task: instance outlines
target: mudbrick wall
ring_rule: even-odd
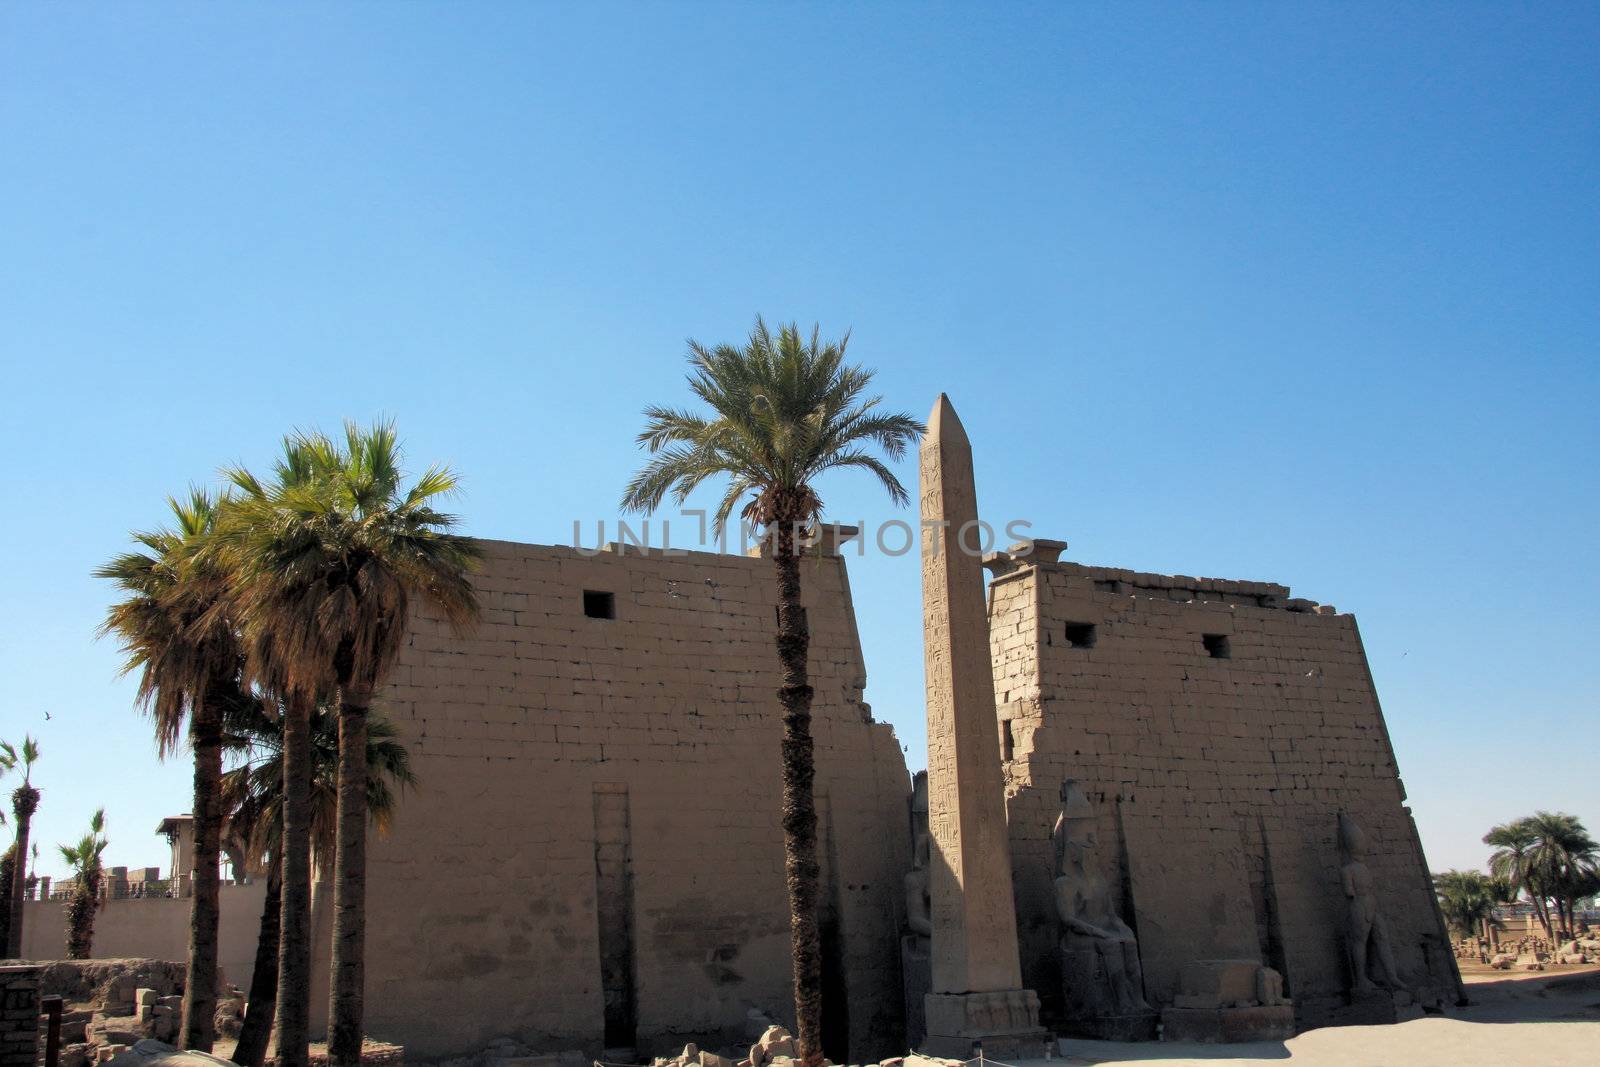
[[[461,638],[423,611],[376,709],[394,721],[411,749],[420,787],[404,797],[390,836],[373,842],[369,866],[367,1030],[374,1038],[403,1044],[413,1058],[473,1052],[502,1034],[543,1049],[640,1047],[646,1051],[740,1039],[752,1007],[793,1024],[783,846],[773,566],[768,559],[707,553],[666,556],[629,547],[588,556],[569,548],[482,541],[487,558],[475,581],[484,612],[476,632]],[[865,675],[843,559],[829,552],[803,561],[802,578],[811,629],[819,827],[823,872],[827,1052],[837,1062],[858,1062],[903,1050],[899,951],[909,775],[891,727],[874,721],[862,699]]]
[[[1453,996],[1458,982],[1354,617],[1295,598],[1282,585],[1163,576],[1053,561],[1020,566],[1001,560],[990,589],[991,639],[1025,982],[1040,991],[1048,1014],[1060,1005],[1051,834],[1065,780],[1077,779],[1097,810],[1102,874],[1120,891],[1125,917],[1138,934],[1148,1000],[1170,1005],[1179,970],[1188,959],[1255,958],[1282,971],[1302,1028],[1340,1021],[1349,980],[1336,818],[1346,811],[1364,831],[1401,977],[1423,999]]]
[[[33,1067],[38,1053],[38,1022],[40,1010],[40,968],[36,966],[15,965],[0,967],[0,1067]]]

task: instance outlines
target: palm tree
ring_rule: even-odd
[[[1481,931],[1482,924],[1491,916],[1495,903],[1493,888],[1488,877],[1477,871],[1450,870],[1433,876],[1435,889],[1441,909],[1448,923],[1463,937],[1477,936]]]
[[[807,342],[794,324],[782,327],[775,338],[759,317],[745,346],[689,344],[689,390],[712,410],[709,416],[657,405],[646,409],[647,426],[637,439],[653,458],[631,479],[622,499],[623,509],[649,514],[670,494],[680,506],[702,482],[725,475],[729,482],[714,517],[719,539],[735,506],[750,493],[740,516],[763,529],[774,564],[778,598],[777,650],[781,668],[783,823],[799,1049],[805,1067],[821,1065],[821,950],[818,923],[818,873],[811,708],[813,692],[808,680],[809,631],[801,599],[800,557],[808,528],[819,519],[823,504],[813,484],[825,471],[857,467],[874,476],[897,505],[909,502],[902,485],[873,449],[897,461],[925,428],[909,415],[879,413],[881,398],[865,396],[874,373],[845,362],[846,339],[823,345],[815,328]]]
[[[218,927],[220,912],[220,780],[222,772],[221,723],[225,705],[244,699],[240,675],[242,657],[236,623],[229,608],[228,575],[215,553],[208,551],[219,513],[218,502],[205,491],[192,490],[185,499],[169,498],[174,527],[132,535],[144,550],[119,555],[94,573],[113,581],[126,596],[108,610],[99,635],[116,635],[125,656],[123,673],[139,672],[137,702],[153,718],[159,755],[164,759],[180,750],[186,719],[194,763],[192,806],[195,859],[185,992],[179,1030],[182,1047],[209,1052],[213,1046],[218,972]]]
[[[267,868],[267,886],[245,1020],[232,1059],[243,1067],[263,1067],[276,1004],[282,875],[283,716],[269,715],[261,704],[237,706],[226,719],[225,745],[243,761],[224,776],[224,795],[234,833],[241,839],[249,861]],[[310,801],[312,846],[320,865],[332,859],[336,838],[338,756],[338,718],[332,710],[319,707],[310,723],[313,776]],[[397,791],[416,784],[406,748],[395,739],[397,731],[386,719],[374,714],[368,722],[367,755],[368,770],[367,799],[368,813],[380,834],[388,832],[397,806]]]
[[[1526,818],[1493,827],[1483,838],[1483,842],[1497,850],[1490,856],[1489,865],[1491,874],[1506,881],[1515,892],[1528,894],[1536,915],[1545,929],[1547,937],[1551,935],[1551,928],[1537,873],[1530,866],[1530,852],[1536,840]]]
[[[11,910],[12,905],[10,889],[15,869],[15,845],[13,841],[0,856],[0,958],[4,958],[7,951]],[[14,768],[14,760],[0,750],[0,778]],[[4,811],[0,809],[0,828],[7,825]]]
[[[241,468],[225,472],[240,493],[237,516],[240,593],[247,621],[264,637],[264,659],[299,695],[339,693],[340,786],[334,885],[334,925],[329,1017],[329,1060],[338,1067],[358,1066],[363,1038],[367,715],[373,696],[399,656],[414,600],[430,602],[458,632],[476,619],[477,603],[468,575],[480,554],[469,540],[450,531],[456,520],[433,505],[457,488],[457,478],[445,468],[432,467],[409,490],[402,488],[401,452],[392,422],[363,429],[350,423],[342,445],[320,434],[299,434],[287,440],[276,484],[269,487]],[[291,733],[286,730],[286,771],[292,764]],[[285,1030],[280,1016],[280,1047],[298,1032]],[[285,867],[286,935],[290,880]],[[287,793],[291,812],[297,798]]]
[[[75,844],[58,846],[62,858],[75,873],[74,887],[66,909],[68,927],[67,946],[69,959],[91,959],[95,917],[99,906],[102,871],[102,857],[108,842],[104,834],[105,814],[103,808],[96,811],[91,820],[90,831]]]
[[[1559,931],[1574,929],[1573,902],[1581,897],[1590,877],[1600,877],[1600,848],[1576,817],[1567,814],[1538,811],[1532,816],[1494,827],[1483,840],[1498,849],[1490,858],[1491,872],[1508,880],[1514,887],[1528,894],[1548,940],[1555,940]],[[1552,901],[1556,915],[1553,923],[1550,914]]]
[[[40,754],[39,742],[31,736],[25,736],[20,752],[7,742],[0,742],[0,762],[9,770],[20,764],[23,769],[23,782],[12,791],[12,807],[16,822],[16,835],[13,847],[13,868],[11,884],[5,888],[10,901],[10,910],[5,957],[14,959],[21,958],[25,916],[23,906],[28,868],[27,861],[31,819],[39,804],[40,792],[31,785],[31,771]]]
[[[1600,859],[1600,849],[1577,818],[1569,814],[1540,811],[1524,821],[1534,841],[1528,850],[1528,864],[1545,894],[1554,901],[1559,932],[1570,934],[1575,928],[1571,903],[1583,895],[1580,891],[1587,877],[1595,873]]]

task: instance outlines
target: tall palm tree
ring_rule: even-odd
[[[243,1067],[263,1067],[275,1010],[278,981],[278,947],[281,918],[283,775],[283,715],[269,715],[262,705],[241,705],[227,715],[225,744],[242,762],[224,776],[224,796],[234,833],[241,838],[249,862],[267,867],[267,886],[245,1020],[232,1059]],[[338,719],[333,709],[317,708],[311,723],[311,754],[313,773],[310,797],[311,844],[320,866],[333,859],[336,839],[338,755]],[[397,791],[416,784],[406,748],[396,740],[396,729],[383,717],[374,714],[367,725],[368,813],[380,834],[387,832],[397,807]]]
[[[880,397],[865,394],[874,372],[844,362],[848,338],[822,345],[815,328],[807,341],[793,324],[781,328],[775,337],[759,317],[745,345],[708,347],[689,341],[689,391],[712,410],[704,415],[670,407],[650,406],[638,442],[652,457],[628,484],[621,503],[625,510],[653,513],[669,495],[679,506],[706,480],[727,476],[728,483],[714,518],[719,539],[734,508],[748,495],[741,518],[763,529],[774,565],[778,599],[777,651],[781,669],[783,824],[799,1049],[805,1067],[821,1065],[821,948],[818,921],[819,895],[811,708],[813,692],[808,679],[809,628],[801,602],[801,557],[808,529],[820,518],[822,504],[814,482],[831,469],[860,468],[874,477],[897,505],[908,503],[907,491],[873,449],[896,461],[925,429],[909,415],[879,412]]]
[[[179,1030],[182,1047],[209,1052],[213,1046],[218,972],[218,926],[220,914],[220,780],[222,772],[221,723],[225,706],[245,699],[241,679],[242,656],[236,621],[230,607],[229,576],[217,553],[209,551],[219,515],[218,502],[207,492],[195,488],[184,498],[168,498],[174,526],[132,535],[143,550],[118,555],[94,573],[113,582],[126,597],[109,608],[99,634],[116,636],[125,655],[123,673],[138,672],[137,702],[153,719],[159,755],[164,759],[180,750],[186,720],[194,762],[192,789],[194,865],[185,991]]]
[[[91,959],[95,916],[100,904],[103,853],[108,843],[105,833],[105,813],[102,807],[92,817],[89,831],[75,845],[58,845],[61,858],[74,870],[75,878],[72,893],[66,908],[68,959]]]
[[[5,953],[6,958],[21,958],[25,916],[23,905],[28,872],[27,856],[32,817],[39,803],[40,791],[31,785],[31,772],[40,755],[39,743],[31,736],[25,736],[20,752],[8,742],[0,742],[0,761],[10,770],[19,765],[23,768],[23,782],[12,791],[12,808],[16,823],[16,834],[13,849],[12,882],[5,889],[10,901],[10,912]]]
[[[287,437],[270,482],[262,482],[244,470],[226,470],[227,477],[244,488],[243,497],[230,499],[220,515],[211,551],[231,575],[230,602],[238,618],[244,645],[246,676],[258,691],[272,696],[282,722],[282,811],[279,856],[280,898],[278,983],[274,1023],[279,1067],[306,1067],[309,1059],[310,935],[311,870],[310,866],[311,716],[323,692],[319,678],[307,677],[290,653],[290,633],[282,630],[264,594],[272,568],[282,564],[274,537],[289,502],[307,490],[316,464],[302,439]]]
[[[349,423],[342,444],[315,432],[289,438],[277,485],[267,487],[243,469],[226,472],[240,494],[240,593],[247,618],[267,636],[267,658],[298,693],[338,692],[340,762],[328,1048],[330,1064],[354,1067],[360,1062],[364,1000],[366,773],[367,714],[374,695],[399,656],[414,600],[429,602],[459,632],[476,619],[477,603],[468,575],[480,555],[470,540],[451,531],[456,519],[434,508],[439,499],[457,489],[456,476],[436,466],[405,490],[401,451],[392,422],[364,429]]]

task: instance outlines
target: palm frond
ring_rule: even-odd
[[[621,503],[625,511],[651,513],[670,498],[681,506],[704,482],[721,476],[730,480],[716,511],[718,537],[741,496],[755,494],[742,513],[757,525],[814,520],[822,505],[812,482],[828,470],[854,468],[870,472],[898,506],[908,502],[908,494],[885,462],[869,452],[875,448],[891,461],[901,459],[925,428],[909,415],[879,413],[880,397],[866,395],[874,372],[845,362],[849,333],[837,342],[824,343],[816,326],[806,337],[793,322],[773,330],[758,316],[743,346],[688,343],[688,390],[711,414],[658,405],[645,408],[646,425],[636,441],[651,457],[625,487]]]

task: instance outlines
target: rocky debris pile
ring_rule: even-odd
[[[111,960],[52,961],[41,970],[41,993],[64,998],[59,1067],[86,1067],[125,1054],[143,1041],[162,1046],[178,1039],[186,972],[182,963],[147,959],[119,959]],[[244,995],[221,981],[216,1021],[221,1035],[236,1037],[244,1006]]]
[[[131,1011],[135,991],[140,988],[153,988],[160,995],[182,994],[185,982],[185,965],[177,962],[139,958],[53,961],[42,964],[40,979],[41,995],[60,995],[67,1004],[92,1004],[98,1006],[127,1005]]]
[[[1565,964],[1586,964],[1600,958],[1600,942],[1593,939],[1575,939],[1562,944],[1556,953],[1556,961]]]

